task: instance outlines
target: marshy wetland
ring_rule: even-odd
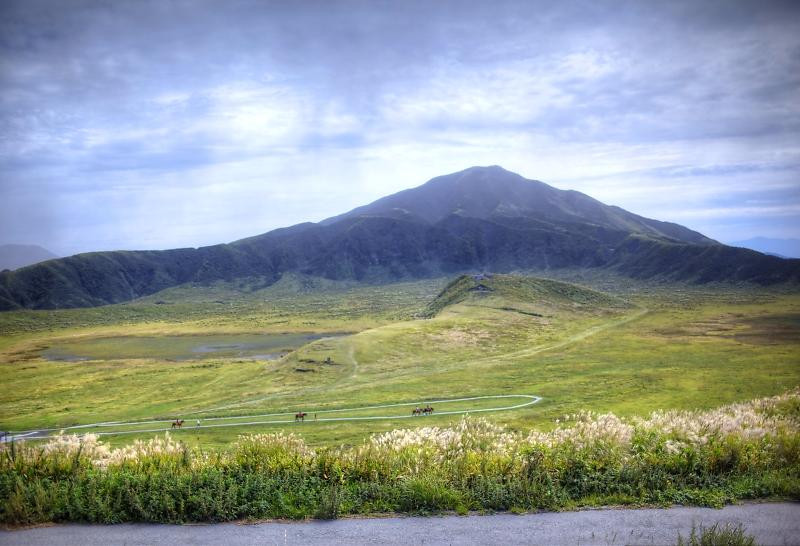
[[[42,357],[48,360],[72,362],[76,361],[130,359],[161,359],[169,361],[181,361],[212,358],[230,358],[260,360],[275,360],[308,343],[327,337],[338,337],[345,334],[325,333],[272,333],[270,334],[230,334],[143,336],[117,336],[98,338],[81,339],[74,341],[67,340],[55,343],[42,351]]]

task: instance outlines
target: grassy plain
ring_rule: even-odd
[[[384,410],[357,411],[358,407],[485,395],[524,394],[543,396],[541,403],[514,410],[482,414],[515,430],[549,429],[556,418],[583,410],[612,411],[620,415],[643,415],[657,409],[714,407],[722,404],[781,393],[800,384],[800,293],[710,287],[698,288],[603,283],[616,297],[563,284],[504,276],[448,286],[449,278],[380,286],[358,286],[289,275],[274,286],[263,288],[256,279],[234,283],[177,287],[131,303],[91,309],[0,313],[0,363],[5,384],[0,395],[0,428],[14,430],[53,428],[106,421],[185,418],[189,422],[212,417],[355,408],[342,416],[386,415]],[[285,332],[354,332],[351,336],[318,340],[275,362],[231,358],[173,361],[166,358],[118,359],[113,345],[97,341],[126,335],[146,343],[155,336],[280,333]],[[356,444],[371,433],[417,425],[447,425],[458,417],[435,414],[418,421],[402,420],[315,422],[184,430],[175,437],[200,446],[226,446],[240,434],[284,430],[300,433],[311,445]],[[52,362],[41,357],[43,350],[61,343],[94,342],[94,361]],[[136,434],[105,437],[115,444],[129,443]]]

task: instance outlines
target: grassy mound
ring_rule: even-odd
[[[554,305],[562,307],[588,307],[597,309],[608,308],[616,309],[630,307],[628,303],[611,295],[569,283],[534,277],[500,274],[477,274],[473,275],[461,275],[448,284],[427,307],[424,314],[428,317],[433,317],[449,306],[464,302],[497,302],[502,299],[513,303]],[[519,310],[506,308],[504,310]]]

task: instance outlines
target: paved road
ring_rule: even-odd
[[[687,537],[693,525],[709,526],[718,522],[743,523],[749,533],[755,535],[760,545],[800,545],[800,503],[768,503],[730,506],[719,510],[703,508],[685,508],[626,510],[620,509],[522,515],[500,514],[492,516],[355,519],[285,523],[194,525],[183,526],[140,524],[106,526],[64,525],[0,533],[0,544],[31,545],[78,545],[85,546],[122,544],[127,545],[267,545],[347,545],[370,544],[454,545],[489,544],[505,545],[526,544],[563,545],[675,545],[679,532]]]

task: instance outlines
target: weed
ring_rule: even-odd
[[[715,524],[707,528],[700,528],[698,534],[698,529],[693,526],[688,540],[684,542],[683,535],[678,536],[677,546],[756,546],[755,537],[745,534],[745,530],[742,524],[735,525],[727,523],[723,526]]]

